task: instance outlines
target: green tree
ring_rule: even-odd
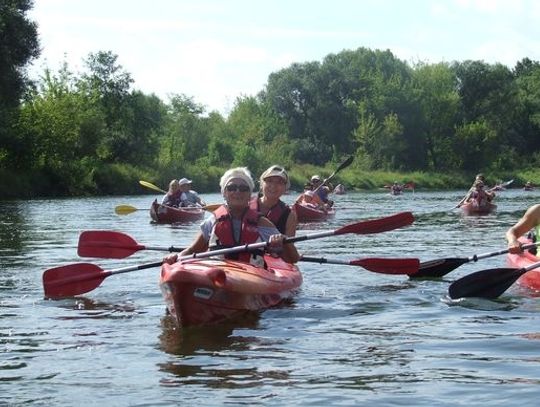
[[[28,83],[25,67],[33,58],[37,58],[40,52],[36,24],[27,18],[27,14],[34,4],[32,0],[1,0],[0,5],[0,167],[8,166],[12,167],[16,165],[20,153],[29,147],[20,143],[20,139],[15,133],[14,123],[16,119],[17,109],[20,104],[22,95],[26,88]]]
[[[458,116],[460,99],[457,90],[457,79],[449,64],[443,63],[431,65],[420,63],[415,68],[415,85],[416,99],[422,115],[422,120],[416,131],[422,135],[426,148],[428,169],[438,171],[457,168],[455,153],[452,149],[452,141]]]
[[[46,69],[36,89],[22,107],[19,123],[21,142],[30,147],[25,157],[26,169],[42,174],[40,187],[63,194],[70,193],[77,193],[94,187],[90,174],[96,163],[96,154],[104,129],[102,112],[97,100],[77,89],[77,82],[65,64],[57,75]]]

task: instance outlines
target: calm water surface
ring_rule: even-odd
[[[540,303],[534,294],[513,286],[499,301],[471,300],[450,304],[445,298],[449,282],[473,271],[505,266],[504,255],[461,266],[441,280],[410,280],[406,277],[377,274],[358,267],[300,263],[305,282],[292,302],[233,322],[202,329],[177,330],[165,315],[164,304],[157,284],[159,269],[141,270],[106,278],[98,288],[80,297],[55,301],[43,300],[42,272],[49,268],[76,262],[90,262],[109,269],[158,261],[164,254],[143,250],[124,260],[82,259],[75,253],[79,235],[83,230],[115,230],[125,232],[141,244],[157,246],[186,246],[197,232],[197,223],[178,226],[150,224],[148,210],[153,195],[0,203],[0,405],[94,406],[255,405],[386,405],[445,406],[468,405],[511,406],[536,405],[540,392]],[[498,213],[482,217],[463,217],[458,210],[450,210],[466,191],[409,193],[396,198],[384,193],[356,193],[336,197],[337,217],[328,223],[301,225],[298,235],[337,228],[349,223],[411,209],[417,221],[408,228],[372,235],[344,235],[298,243],[298,248],[308,255],[345,259],[380,256],[393,257],[419,257],[422,261],[438,258],[469,256],[505,248],[504,231],[540,198],[540,193],[508,189],[497,196]],[[125,217],[114,214],[115,205],[126,204],[142,209]],[[218,194],[204,195],[206,202],[221,202]]]

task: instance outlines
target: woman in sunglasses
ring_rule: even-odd
[[[295,263],[298,259],[298,254],[293,244],[283,244],[284,237],[270,220],[249,206],[252,192],[254,188],[254,182],[248,169],[244,167],[238,167],[228,170],[221,178],[220,183],[221,191],[226,203],[213,212],[214,216],[202,222],[200,231],[191,245],[178,255],[182,256],[205,251],[209,249],[217,249],[265,241],[269,242],[269,251],[279,256],[289,263]],[[263,266],[263,257],[258,253],[244,252],[225,255],[226,258],[248,262],[259,266]],[[174,263],[178,258],[175,253],[165,257],[164,261],[170,264]]]

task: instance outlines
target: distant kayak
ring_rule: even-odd
[[[331,208],[325,211],[325,210],[318,209],[314,206],[307,204],[306,205],[298,203],[295,203],[292,208],[296,213],[297,217],[300,222],[313,221],[322,221],[335,216],[335,209]]]
[[[157,223],[169,224],[183,222],[191,222],[203,219],[204,218],[205,210],[199,207],[184,207],[178,208],[159,204],[156,199],[152,204],[150,210],[150,215],[153,221]]]
[[[478,203],[475,199],[470,200],[470,201],[463,203],[460,207],[465,215],[484,215],[489,214],[495,211],[498,206],[490,202],[480,205]]]
[[[345,188],[343,185],[344,184],[338,184],[334,189],[334,194],[338,195],[342,195],[346,193]]]

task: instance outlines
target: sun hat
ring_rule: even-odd
[[[320,176],[316,175],[315,175],[311,177],[311,181],[321,181],[321,180]]]
[[[286,187],[288,188],[290,187],[290,183],[288,175],[285,169],[282,167],[278,165],[273,165],[263,172],[260,178],[261,181],[263,181],[267,178],[276,176],[282,178],[286,183]]]
[[[191,184],[192,182],[192,181],[186,178],[183,178],[178,181],[178,182],[180,186],[183,185],[187,184]]]

